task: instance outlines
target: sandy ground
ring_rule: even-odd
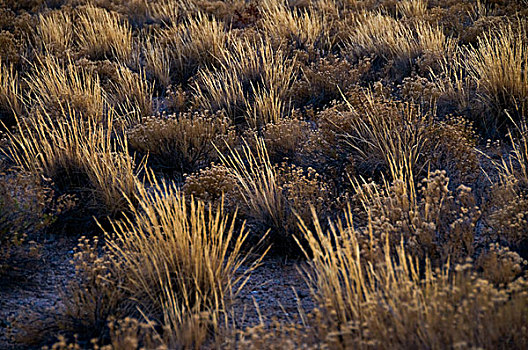
[[[17,332],[12,330],[15,318],[25,316],[28,309],[43,314],[49,313],[61,304],[59,290],[66,285],[75,272],[73,266],[70,262],[77,240],[72,238],[42,243],[39,259],[26,259],[17,263],[8,273],[0,277],[0,350],[25,349],[14,341]],[[256,325],[262,320],[265,324],[274,318],[281,320],[294,320],[300,304],[306,312],[313,309],[313,303],[309,295],[309,291],[298,271],[298,267],[302,266],[302,262],[271,257],[265,259],[260,266],[256,269],[232,306],[232,322],[240,329]]]

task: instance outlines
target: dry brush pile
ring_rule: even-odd
[[[26,312],[27,322],[15,322],[15,341],[33,346],[50,346],[54,349],[101,348],[109,349],[214,347],[239,348],[526,348],[528,344],[528,43],[528,3],[524,0],[305,0],[129,0],[5,0],[0,3],[0,114],[2,138],[0,144],[0,274],[7,274],[18,261],[32,259],[42,237],[52,235],[82,235],[74,255],[75,275],[61,294],[62,304],[45,315]],[[231,304],[267,252],[305,259],[304,277],[317,308],[300,314],[298,322],[276,321],[241,330],[232,320]]]

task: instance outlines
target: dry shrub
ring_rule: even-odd
[[[28,119],[19,120],[17,133],[10,133],[7,154],[17,165],[39,177],[43,176],[52,180],[60,194],[71,193],[82,196],[81,209],[96,213],[100,215],[114,215],[127,208],[123,193],[130,198],[134,198],[136,189],[136,167],[133,160],[128,155],[128,147],[126,141],[112,137],[112,123],[111,119],[106,123],[99,124],[91,120],[83,121],[73,118],[68,119],[68,112],[57,120],[49,115],[38,112]]]
[[[295,70],[294,61],[287,59],[284,53],[280,50],[274,50],[270,44],[263,41],[253,42],[247,39],[236,41],[230,51],[224,51],[219,59],[220,67],[216,69],[204,69],[199,71],[194,87],[198,103],[204,108],[214,111],[224,109],[235,121],[244,120],[251,126],[255,127],[270,122],[278,122],[288,111],[289,104],[288,97]]]
[[[8,31],[4,30],[0,30],[0,60],[9,64],[19,65],[21,62],[21,55],[23,48],[23,43],[12,33]]]
[[[221,162],[231,170],[237,181],[236,194],[241,197],[240,210],[241,214],[248,218],[250,223],[256,225],[259,231],[271,229],[269,240],[277,250],[296,253],[292,238],[297,232],[296,215],[306,216],[308,207],[313,204],[321,215],[325,215],[329,209],[328,203],[330,196],[330,190],[321,177],[316,171],[310,168],[305,170],[294,165],[286,165],[276,166],[271,163],[264,139],[259,138],[254,141],[254,148],[245,141],[240,153],[238,150],[229,148],[229,153],[220,155]]]
[[[74,37],[74,22],[71,13],[67,11],[54,11],[44,15],[40,15],[39,18],[34,37],[42,52],[59,56],[62,56],[69,53],[73,47]]]
[[[31,175],[22,173],[15,174],[2,172],[0,179],[0,275],[9,270],[17,261],[21,257],[31,257],[36,251],[35,237],[54,222],[61,209],[53,200],[53,190]]]
[[[379,257],[380,249],[386,239],[392,246],[396,246],[402,241],[408,254],[421,259],[429,258],[437,267],[447,260],[460,261],[473,255],[477,221],[480,217],[480,212],[470,188],[460,184],[455,193],[448,188],[449,181],[444,171],[437,171],[432,173],[419,184],[397,180],[389,186],[379,186],[373,183],[369,184],[356,185],[356,198],[362,205],[365,214],[359,214],[359,222],[366,226],[359,231],[362,235],[361,243],[365,251],[364,256]]]
[[[255,129],[248,129],[244,134],[244,139],[254,148],[255,135],[259,135],[265,141],[270,159],[273,163],[278,163],[287,159],[294,160],[298,160],[299,154],[303,149],[304,145],[308,140],[312,131],[312,127],[309,122],[301,120],[299,116],[294,113],[291,118],[284,118],[277,122],[265,124],[260,131]]]
[[[72,115],[82,115],[86,118],[97,120],[102,119],[105,102],[105,94],[100,84],[99,77],[78,66],[68,58],[64,64],[52,56],[47,56],[39,60],[34,67],[34,73],[27,78],[27,84],[32,95],[32,99],[31,103],[38,112],[47,113],[59,117],[66,111],[72,112]]]
[[[424,152],[424,158],[427,158],[427,167],[431,169],[442,169],[446,171],[452,183],[465,183],[470,184],[477,180],[480,174],[480,165],[477,150],[477,136],[473,128],[473,125],[464,118],[449,116],[443,120],[435,123],[430,128],[428,134],[428,138]]]
[[[119,15],[101,8],[92,5],[88,5],[78,10],[78,17],[76,20],[75,32],[77,37],[77,44],[82,55],[84,55],[92,59],[115,59],[124,63],[128,63],[131,58],[132,50],[132,34],[130,26],[127,21],[122,21]]]
[[[412,255],[408,254],[403,247],[397,248],[395,256],[391,255],[392,249],[386,244],[382,254],[382,264],[365,264],[357,236],[350,221],[334,223],[327,232],[322,231],[316,219],[315,230],[302,229],[310,247],[306,254],[310,261],[310,267],[306,273],[315,298],[323,311],[317,327],[328,334],[323,342],[331,348],[378,348],[387,349],[469,347],[522,349],[527,346],[526,326],[528,306],[528,284],[524,278],[520,278],[503,287],[496,287],[470,271],[471,263],[452,267],[449,264],[434,271],[428,261],[422,269]]]
[[[196,73],[197,69],[201,67],[206,67],[215,64],[217,60],[223,53],[230,38],[230,36],[224,23],[211,18],[205,14],[199,13],[195,18],[191,18],[179,23],[174,23],[166,29],[162,29],[156,33],[158,40],[158,49],[160,49],[165,53],[149,53],[152,72],[168,70],[159,64],[164,63],[163,59],[152,57],[154,55],[166,55],[167,59],[170,64],[169,68],[171,80],[176,83],[185,82]]]
[[[101,255],[98,250],[100,246],[98,236],[91,239],[80,237],[78,246],[74,250],[74,254],[71,263],[75,265],[75,275],[61,293],[62,306],[55,322],[58,329],[69,336],[76,334],[81,336],[81,340],[85,341],[97,338],[105,341],[108,337],[107,324],[113,318],[121,318],[136,312],[127,292],[123,287],[127,277],[118,267],[113,265],[109,255]]]
[[[182,190],[187,196],[192,196],[197,199],[202,201],[208,205],[212,205],[214,207],[218,207],[223,203],[227,211],[234,211],[241,199],[238,194],[238,184],[237,179],[232,170],[222,165],[212,164],[211,166],[203,169],[186,177]]]
[[[138,124],[128,131],[127,135],[131,149],[149,156],[149,164],[157,168],[170,172],[175,171],[181,173],[192,172],[209,165],[213,161],[217,159],[217,151],[213,145],[218,145],[220,150],[225,149],[225,144],[231,144],[235,141],[236,135],[234,128],[231,124],[230,120],[221,113],[212,114],[208,113],[185,113],[178,116],[174,115],[145,118]]]
[[[361,60],[355,65],[351,64],[348,60],[332,56],[328,56],[308,65],[301,65],[302,74],[301,78],[295,81],[292,87],[291,95],[294,103],[298,106],[312,105],[316,107],[322,106],[331,101],[340,98],[342,93],[347,91],[355,85],[364,81],[371,67],[371,58],[366,58]]]
[[[522,274],[523,270],[525,270],[528,262],[520,257],[518,253],[512,251],[507,247],[503,247],[496,243],[490,245],[489,250],[488,250],[480,254],[476,262],[476,266],[483,270],[483,276],[491,282],[497,285],[504,285],[513,281]]]
[[[519,185],[519,181],[514,178],[507,178],[491,187],[491,198],[487,204],[488,213],[484,219],[489,227],[486,233],[486,239],[491,242],[497,241],[503,245],[509,246],[513,248],[520,248],[528,240],[528,232],[526,228],[528,223],[527,212],[528,214],[528,200],[522,186]]]

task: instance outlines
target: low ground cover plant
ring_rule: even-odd
[[[30,260],[63,274],[66,282],[53,308],[44,312],[16,311],[19,320],[0,320],[0,346],[46,346],[53,349],[220,348],[527,348],[528,165],[528,3],[523,0],[367,0],[182,0],[5,0],[0,3],[0,275],[32,270]],[[304,266],[297,279],[305,277],[311,309],[297,312],[299,318],[266,319],[264,306],[256,324],[244,323],[233,305],[250,275],[268,250],[276,257]],[[80,242],[70,255],[76,270],[60,269],[39,248],[66,237]],[[7,278],[8,288],[34,288]],[[9,327],[15,340],[2,336]],[[0,303],[0,317],[7,312]],[[10,293],[12,299],[26,294]]]

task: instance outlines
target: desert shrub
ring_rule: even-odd
[[[233,144],[236,136],[235,131],[229,119],[219,113],[214,114],[208,113],[185,113],[178,116],[174,115],[146,118],[127,132],[127,135],[131,149],[149,156],[149,164],[164,171],[184,173],[191,172],[207,166],[213,161],[217,159],[217,152],[215,145],[221,150],[225,149],[226,144]]]
[[[208,205],[212,205],[213,207],[217,207],[222,204],[229,211],[234,211],[242,198],[238,195],[238,185],[237,178],[230,169],[222,165],[212,164],[211,166],[200,170],[198,172],[191,174],[185,178],[185,182],[182,188],[183,193],[188,196],[192,196],[197,199],[202,201]]]
[[[252,148],[256,147],[254,141],[258,138],[254,137],[258,135],[265,141],[270,159],[273,163],[279,163],[286,160],[298,161],[299,155],[304,145],[308,140],[312,131],[312,128],[309,122],[302,120],[299,116],[294,113],[291,118],[284,118],[277,122],[264,125],[260,131],[255,129],[248,129],[243,135],[244,138]]]
[[[512,251],[507,247],[503,247],[496,243],[490,245],[488,250],[480,254],[476,262],[476,266],[481,269],[484,277],[491,282],[497,285],[504,285],[513,281],[522,274],[523,270],[526,270],[527,261],[521,258],[518,253]]]
[[[21,60],[21,55],[23,48],[23,44],[20,39],[16,37],[13,33],[5,30],[0,30],[0,60],[8,64],[12,64],[19,65]]]
[[[61,208],[54,201],[53,190],[29,174],[8,172],[2,171],[0,178],[0,275],[10,270],[11,266],[15,265],[20,257],[30,256],[37,250],[36,236],[53,223]]]
[[[528,204],[528,200],[518,181],[514,178],[505,179],[499,183],[492,186],[491,193],[491,200],[487,203],[488,215],[484,218],[489,227],[486,233],[487,240],[492,242],[496,241],[504,245],[519,249],[524,244],[528,238],[528,233],[526,230]]]
[[[368,255],[373,256],[379,255],[379,249],[386,240],[393,246],[397,246],[402,241],[408,254],[423,259],[428,258],[437,266],[447,261],[461,261],[473,255],[475,247],[476,225],[481,213],[470,188],[460,184],[456,191],[451,191],[448,187],[449,181],[444,171],[437,171],[432,173],[419,184],[397,180],[389,186],[380,187],[374,184],[365,184],[356,187],[357,191],[356,198],[364,208],[364,214],[358,215],[358,222],[366,226],[360,231],[367,242],[361,241]]]
[[[503,287],[496,287],[471,271],[471,264],[449,266],[433,270],[428,263],[421,269],[412,255],[407,254],[405,248],[398,248],[395,255],[387,245],[383,251],[382,264],[372,265],[364,262],[357,236],[350,222],[337,222],[325,233],[316,222],[316,230],[303,230],[310,249],[307,253],[310,260],[310,267],[307,271],[307,280],[313,288],[315,299],[322,309],[319,326],[327,335],[323,342],[333,348],[363,347],[368,348],[441,348],[445,347],[524,348],[528,340],[525,331],[527,304],[527,282],[522,277]]]
[[[476,150],[477,142],[477,135],[473,128],[472,124],[464,118],[449,116],[443,120],[434,123],[430,128],[425,148],[423,152],[425,157],[427,157],[427,167],[431,169],[442,169],[446,171],[449,178],[455,184],[462,183],[471,184],[480,177],[480,171],[479,156]]]
[[[16,133],[10,133],[7,154],[14,163],[38,177],[43,176],[52,180],[59,194],[69,193],[81,196],[80,207],[80,214],[87,209],[92,216],[94,212],[100,215],[114,215],[127,208],[126,201],[123,194],[130,198],[134,198],[136,189],[136,167],[133,160],[127,154],[128,147],[126,141],[121,141],[119,137],[113,139],[112,120],[99,124],[93,120],[83,121],[73,118],[69,119],[65,116],[57,121],[48,114],[36,113],[29,119],[20,120]]]
[[[371,61],[369,57],[362,60],[355,65],[351,64],[348,60],[332,56],[328,56],[308,65],[301,65],[302,74],[301,78],[296,80],[292,87],[291,94],[293,102],[298,106],[312,105],[316,107],[322,106],[333,100],[341,98],[341,94],[354,86],[364,81],[371,67]]]
[[[96,119],[102,118],[105,104],[105,94],[100,84],[98,76],[93,74],[82,68],[77,66],[69,58],[64,64],[52,56],[46,56],[35,64],[33,74],[29,75],[27,82],[32,97],[31,104],[38,111],[56,116],[61,116],[66,111],[72,112],[72,115],[82,115],[87,118]]]
[[[93,59],[115,59],[124,63],[128,63],[131,57],[132,51],[132,34],[130,26],[127,21],[122,21],[119,15],[101,8],[92,5],[88,5],[78,10],[75,29],[77,44],[81,54]]]
[[[128,315],[137,313],[133,306],[132,302],[128,299],[129,295],[123,287],[127,277],[111,261],[109,255],[101,255],[98,249],[102,248],[97,236],[92,239],[81,237],[77,246],[74,250],[72,262],[75,266],[75,276],[61,292],[62,305],[57,317],[55,326],[61,333],[65,333],[70,337],[74,334],[80,335],[80,340],[87,343],[95,337],[105,342],[109,336],[107,327],[112,318],[122,318]]]
[[[293,236],[297,233],[296,220],[296,215],[305,215],[308,206],[313,203],[323,216],[329,210],[328,203],[330,196],[330,191],[320,175],[313,169],[305,170],[294,165],[286,165],[276,166],[271,163],[264,139],[255,139],[255,150],[246,142],[242,147],[241,151],[229,148],[228,152],[220,156],[222,163],[231,170],[237,181],[236,189],[241,199],[240,204],[240,213],[249,219],[249,223],[256,225],[256,229],[260,232],[270,229],[269,240],[278,251],[297,253],[294,246],[292,250]]]
[[[295,69],[294,62],[287,59],[281,50],[274,50],[270,44],[263,41],[252,42],[248,39],[234,42],[230,51],[224,51],[219,59],[221,67],[217,69],[204,69],[199,71],[194,86],[195,93],[199,104],[204,108],[214,111],[222,109],[237,122],[242,120],[254,127],[270,122],[277,122],[287,113],[289,104],[288,97]]]

